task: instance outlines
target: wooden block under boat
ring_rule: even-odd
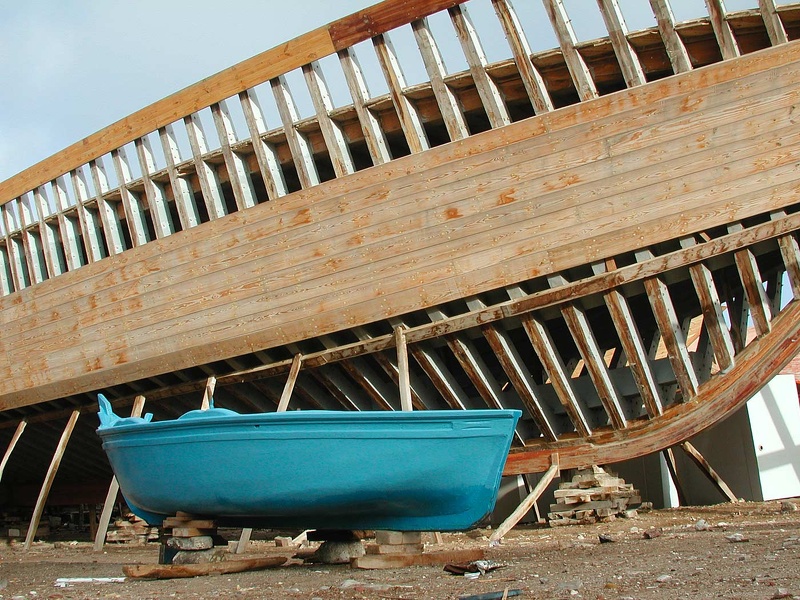
[[[216,529],[217,525],[215,520],[210,519],[198,519],[179,517],[166,517],[163,522],[163,528],[186,528],[209,529]]]

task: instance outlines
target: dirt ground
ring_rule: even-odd
[[[305,564],[295,559],[286,566],[256,572],[167,580],[129,580],[105,583],[73,583],[61,588],[56,585],[58,578],[122,578],[122,565],[157,562],[158,544],[143,546],[110,545],[101,553],[94,553],[89,542],[38,542],[26,553],[20,544],[0,545],[0,599],[112,598],[116,599],[225,598],[370,599],[451,599],[496,592],[519,598],[660,599],[751,599],[800,598],[800,513],[800,501],[791,502],[746,503],[652,511],[612,522],[551,528],[544,526],[527,526],[514,529],[499,546],[488,548],[488,530],[443,535],[445,549],[487,547],[487,559],[503,566],[474,579],[450,574],[438,566],[380,570],[363,570],[344,565]],[[252,541],[245,558],[292,553],[268,540]],[[430,543],[425,552],[443,548]]]

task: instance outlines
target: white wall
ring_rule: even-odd
[[[800,403],[798,399],[796,383],[793,375],[778,375],[760,392],[747,402],[747,406],[760,480],[763,500],[800,496]]]

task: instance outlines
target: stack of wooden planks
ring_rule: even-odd
[[[113,525],[106,534],[106,542],[110,542],[134,544],[145,544],[149,541],[158,541],[158,528],[149,526],[145,521],[132,514],[129,514],[114,521]]]
[[[556,503],[551,505],[548,515],[549,525],[553,527],[566,525],[594,523],[598,521],[609,521],[615,519],[618,515],[628,517],[635,515],[635,507],[641,504],[641,498],[638,490],[623,480],[608,473],[602,467],[594,466],[590,468],[578,470],[570,482],[561,483],[558,490],[554,492]]]

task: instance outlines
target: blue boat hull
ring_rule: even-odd
[[[375,529],[429,531],[464,530],[477,525],[493,510],[503,468],[520,411],[506,410],[392,412],[350,412],[304,411],[247,415],[216,409],[202,413],[196,410],[176,420],[151,423],[123,418],[112,426],[97,430],[130,508],[154,526],[178,511],[217,518],[221,523],[311,529]]]

